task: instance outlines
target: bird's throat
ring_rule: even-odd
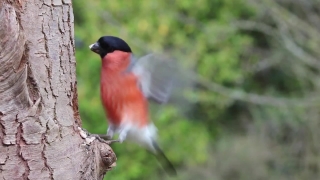
[[[108,54],[102,58],[102,71],[113,73],[120,73],[126,70],[130,64],[131,60],[130,61],[131,55],[131,53],[124,52],[120,51],[115,51],[113,52]]]

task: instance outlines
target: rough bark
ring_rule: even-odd
[[[0,0],[0,142],[0,179],[101,179],[107,170],[112,167],[116,159],[115,155],[108,145],[95,139],[91,142],[79,129],[81,122],[78,110],[78,106],[75,69],[73,16],[71,0],[32,0],[28,1],[18,0]]]

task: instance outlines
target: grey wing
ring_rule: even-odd
[[[138,76],[139,80],[139,84],[145,96],[149,99],[153,100],[158,103],[164,103],[168,102],[170,95],[176,79],[177,67],[174,61],[159,55],[154,54],[150,54],[143,57],[136,61],[132,68],[132,72]]]

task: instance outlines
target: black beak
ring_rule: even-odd
[[[93,43],[95,44],[92,44],[89,46],[90,50],[98,54],[102,53],[101,52],[101,49],[98,43]]]

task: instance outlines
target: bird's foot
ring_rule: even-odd
[[[121,142],[118,140],[109,140],[107,141],[111,144],[117,142]]]
[[[119,142],[119,140],[113,140],[110,136],[99,134],[94,134],[90,135],[93,136],[101,142],[108,143],[106,144],[111,144],[115,142]]]
[[[88,145],[96,139],[100,141],[101,142],[109,144],[111,144],[115,142],[119,142],[119,140],[111,140],[113,139],[109,136],[102,134],[104,135],[100,134],[91,134],[87,131],[79,127],[78,127],[80,134],[81,137],[87,141],[84,143]]]
[[[110,144],[115,142],[119,142],[121,141],[112,139],[112,137],[108,135],[104,134],[98,134],[96,135],[100,137],[99,138],[104,140],[110,143]]]
[[[105,140],[112,140],[112,137],[108,135],[104,134],[98,134],[96,135]]]

